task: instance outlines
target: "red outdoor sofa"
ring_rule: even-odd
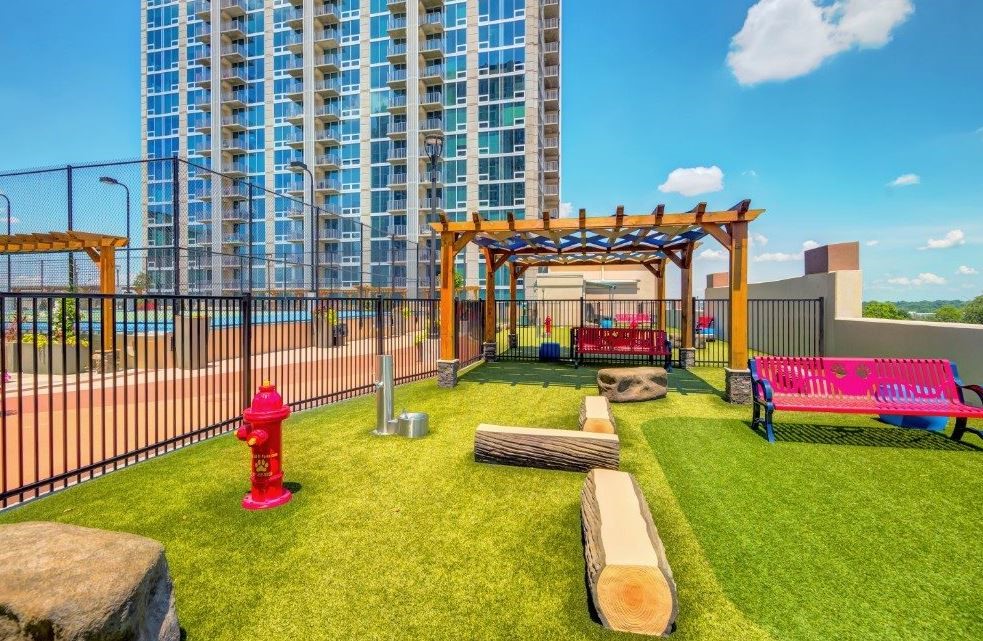
[[[578,327],[571,330],[571,349],[575,366],[579,367],[585,355],[602,355],[615,356],[638,355],[649,357],[649,362],[653,362],[656,357],[662,358],[666,370],[671,372],[671,360],[672,348],[665,331],[657,329]]]
[[[752,428],[763,424],[769,443],[775,441],[772,419],[775,411],[821,412],[911,416],[939,416],[956,418],[952,439],[960,440],[967,430],[983,438],[983,430],[968,428],[968,418],[983,418],[983,408],[965,404],[964,390],[975,392],[983,402],[983,386],[962,384],[955,363],[939,359],[907,359],[808,357],[759,357],[748,360],[752,378],[753,410]]]

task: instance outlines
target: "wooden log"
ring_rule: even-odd
[[[587,476],[581,493],[581,510],[587,584],[596,613],[604,626],[614,630],[643,634],[664,636],[672,632],[678,609],[676,588],[661,540],[640,487],[632,475],[619,471],[594,469]]]
[[[620,444],[617,435],[569,430],[513,427],[482,424],[476,429],[474,453],[476,461],[489,463],[583,472],[596,468],[617,469],[619,464]]]
[[[582,399],[579,422],[580,428],[585,432],[608,433],[616,433],[616,425],[608,399],[602,396],[587,396]]]

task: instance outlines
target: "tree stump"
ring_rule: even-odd
[[[678,609],[675,583],[665,555],[664,548],[639,485],[632,475],[619,471],[595,469],[587,475],[581,495],[581,510],[587,584],[593,604],[602,624],[610,629],[641,634],[665,636],[673,631]]]
[[[513,427],[482,424],[476,429],[474,450],[475,461],[480,462],[561,470],[586,472],[594,468],[617,469],[619,464],[620,446],[618,435],[567,430]]]
[[[616,433],[616,424],[607,398],[600,396],[587,396],[582,399],[579,422],[580,428],[585,432],[608,433]]]

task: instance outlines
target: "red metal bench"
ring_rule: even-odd
[[[578,368],[584,355],[634,355],[649,356],[649,361],[654,362],[655,357],[664,357],[664,367],[671,372],[671,360],[672,348],[665,331],[654,329],[639,329],[579,327],[571,330],[571,344],[575,364]]]
[[[956,424],[951,438],[959,441],[968,430],[983,438],[983,431],[967,427],[967,418],[983,418],[983,408],[966,405],[963,390],[974,391],[983,402],[983,386],[961,384],[956,365],[949,360],[815,357],[757,357],[749,360],[754,405],[752,426],[764,425],[769,442],[775,442],[772,419],[775,410],[807,412],[821,412],[915,416],[942,416],[956,418]]]

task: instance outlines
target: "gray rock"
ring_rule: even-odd
[[[50,522],[27,522],[0,526],[0,641],[114,641],[122,639],[137,641],[179,641],[180,635],[171,579],[161,543],[139,536]]]
[[[607,368],[599,370],[597,376],[597,383],[600,394],[612,402],[628,402],[643,401],[662,398],[666,397],[668,386],[668,377],[665,369],[660,367],[624,367],[622,368]]]

